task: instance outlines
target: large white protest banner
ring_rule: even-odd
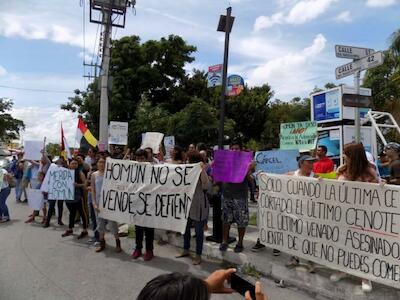
[[[260,241],[265,245],[337,270],[394,287],[399,288],[400,278],[400,187],[392,185],[381,186],[377,184],[309,178],[261,173],[258,177],[260,190],[259,197],[259,217]]]
[[[128,143],[128,122],[121,122],[111,121],[109,127],[109,144],[120,145],[127,145]]]
[[[149,163],[140,163],[132,161],[128,161],[112,159],[107,159],[102,189],[99,206],[100,210],[100,217],[123,223],[133,224],[141,226],[175,231],[183,233],[185,230],[193,196],[201,171],[201,164],[187,164],[179,165],[167,164],[153,165]]]
[[[163,133],[155,132],[146,132],[144,136],[142,134],[142,143],[140,148],[143,149],[148,148],[146,147],[152,148],[153,152],[153,153],[157,154],[159,153],[159,149],[164,136],[164,134]]]
[[[41,210],[43,207],[44,203],[44,199],[42,191],[39,189],[27,189],[28,203],[29,207],[33,210]]]
[[[44,144],[43,141],[28,141],[28,140],[24,142],[24,158],[28,160],[40,160],[42,156],[41,152],[43,149]]]
[[[74,200],[74,189],[75,175],[75,171],[52,164],[49,168],[47,172],[41,187],[41,192],[48,192],[48,200]]]

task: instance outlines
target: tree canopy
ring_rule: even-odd
[[[10,99],[0,98],[0,141],[8,142],[19,137],[19,132],[24,129],[24,125],[23,121],[13,118],[9,112],[13,106],[13,101]]]

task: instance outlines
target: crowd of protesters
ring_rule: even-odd
[[[212,172],[213,161],[212,152],[205,144],[201,143],[196,145],[192,144],[185,148],[175,145],[167,156],[161,150],[157,155],[149,148],[132,151],[119,146],[111,147],[109,151],[100,152],[90,148],[86,155],[78,153],[68,161],[61,157],[54,161],[56,165],[75,170],[75,196],[73,201],[64,201],[65,199],[50,200],[43,206],[41,222],[44,228],[49,227],[57,205],[57,224],[63,227],[63,207],[65,203],[69,212],[68,227],[62,235],[63,239],[71,235],[77,222],[82,224],[82,230],[76,238],[83,239],[89,235],[88,229],[93,230],[93,236],[90,240],[96,247],[96,252],[102,252],[106,247],[105,233],[107,225],[115,240],[115,252],[122,252],[119,232],[119,223],[98,217],[100,198],[106,159],[111,158],[158,164],[168,163],[173,164],[199,163],[203,166],[194,194],[187,225],[182,241],[183,249],[176,257],[178,258],[190,256],[190,245],[193,227],[195,232],[195,253],[192,264],[199,265],[202,261],[204,231],[207,227],[211,194],[216,193],[220,196],[222,209],[223,238],[219,248],[222,253],[228,249],[230,228],[234,223],[238,231],[238,240],[233,251],[237,253],[244,251],[243,241],[249,222],[249,202],[255,202],[257,192],[256,183],[255,162],[250,162],[244,181],[240,183],[219,183],[213,181]],[[301,154],[298,158],[298,169],[287,174],[294,176],[317,177],[334,172],[337,180],[356,181],[375,183],[383,182],[400,185],[400,145],[396,143],[387,143],[377,162],[364,148],[362,144],[353,143],[344,146],[343,165],[337,167],[334,161],[327,156],[328,148],[320,144],[315,151]],[[19,203],[27,202],[26,188],[39,189],[53,159],[43,150],[41,161],[29,161],[24,159],[22,151],[14,157],[8,170],[0,169],[2,181],[0,196],[0,223],[10,222],[10,214],[6,202],[12,187],[15,187],[15,201]],[[136,237],[136,247],[132,254],[133,260],[142,257],[146,261],[153,260],[155,229],[135,225]],[[235,142],[230,145],[230,151],[250,151],[243,148],[241,144]],[[362,291],[372,291],[371,281],[362,279]],[[34,222],[39,215],[40,211],[32,211],[25,223]],[[347,274],[336,271],[330,278],[335,281],[343,279]],[[286,267],[294,267],[299,265],[299,258],[291,257]],[[258,241],[251,250],[257,251],[266,247]],[[310,273],[316,269],[312,262],[307,262]],[[281,253],[275,249],[272,253],[277,256]],[[145,240],[145,251],[143,255],[143,244]]]

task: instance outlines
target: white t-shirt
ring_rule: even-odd
[[[0,179],[1,189],[5,189],[5,188],[9,187],[8,181],[6,180],[6,176],[8,173],[6,170],[1,168],[0,171],[1,175],[0,173]]]
[[[300,169],[299,169],[295,171],[293,175],[294,176],[302,176],[304,175],[300,175]],[[312,171],[308,177],[315,177],[315,173],[313,172]]]

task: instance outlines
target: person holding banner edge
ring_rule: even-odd
[[[100,212],[99,205],[101,195],[101,191],[103,183],[103,179],[105,167],[105,158],[100,158],[97,163],[97,171],[91,174],[91,186],[92,204],[94,209],[97,213]],[[118,223],[114,221],[107,220],[103,218],[97,218],[97,227],[96,229],[99,233],[99,239],[100,243],[96,250],[97,253],[102,252],[106,246],[105,239],[106,225],[109,224],[111,231],[115,238],[116,244],[115,252],[119,253],[122,252],[121,243],[119,238],[118,229]]]
[[[347,181],[354,181],[374,183],[378,183],[377,174],[375,169],[371,165],[366,157],[365,150],[362,143],[353,143],[345,145],[344,150],[344,164],[338,168],[338,180]],[[362,291],[367,292],[372,292],[372,285],[371,281],[366,279],[362,279]],[[347,274],[342,272],[336,272],[330,276],[331,281],[335,282],[339,281],[347,276]]]
[[[74,175],[75,173],[75,179],[74,186],[75,184],[74,196],[74,200],[65,202],[70,213],[69,218],[69,227],[62,235],[62,237],[66,237],[73,234],[73,229],[75,221],[76,213],[79,212],[82,220],[83,225],[83,229],[77,239],[81,239],[88,235],[87,226],[88,218],[87,220],[87,215],[84,209],[83,196],[84,189],[86,186],[86,180],[85,176],[82,171],[77,171],[78,167],[78,161],[75,157],[70,162],[70,169],[75,170]]]

